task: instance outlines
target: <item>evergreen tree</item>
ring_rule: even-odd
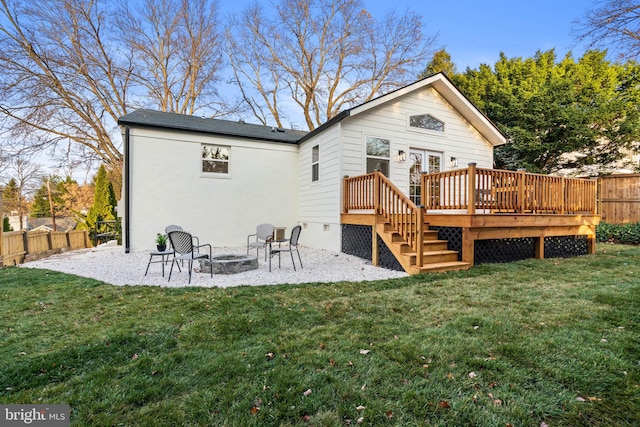
[[[612,64],[605,60],[605,52],[589,51],[576,61],[569,54],[557,63],[554,50],[539,52],[532,58],[506,58],[503,53],[493,68],[483,64],[478,70],[467,69],[465,73],[454,76],[453,80],[466,96],[495,123],[509,138],[511,143],[498,148],[495,153],[496,167],[509,169],[524,168],[532,172],[550,173],[565,168],[605,167],[624,157],[627,149],[637,151],[640,132],[640,65],[631,61],[626,64]]]
[[[104,165],[101,165],[95,179],[94,202],[86,216],[85,225],[88,230],[94,230],[96,226],[97,222],[115,220],[116,216],[115,207],[117,203],[112,183],[107,178],[107,171]]]
[[[450,78],[456,74],[456,65],[452,62],[450,54],[444,49],[441,49],[434,54],[431,61],[427,64],[426,68],[422,71],[418,77],[420,79],[425,78],[437,73],[442,72]]]
[[[31,204],[30,215],[33,218],[51,217],[51,214],[48,196],[48,191],[45,183],[35,192],[33,203]]]
[[[4,217],[3,220],[3,232],[9,232],[14,231],[9,222],[9,218],[8,217]]]

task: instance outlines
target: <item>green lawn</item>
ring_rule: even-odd
[[[596,426],[640,425],[640,247],[599,244],[597,255],[566,259],[532,260],[509,264],[482,265],[465,272],[362,283],[309,284],[221,289],[132,287],[119,287],[56,272],[8,267],[0,270],[0,403],[66,403],[72,407],[71,425],[341,426],[346,425],[449,426]]]

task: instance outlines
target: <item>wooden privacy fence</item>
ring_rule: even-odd
[[[602,176],[598,178],[598,211],[601,215],[602,221],[609,223],[631,223],[640,222],[640,174],[626,174],[624,175],[616,175]]]
[[[477,168],[473,163],[468,168],[422,175],[421,194],[421,202],[427,210],[461,210],[473,215],[478,210],[488,213],[529,213],[552,214],[596,214],[596,181],[587,179],[558,177],[531,173]]]
[[[76,230],[67,232],[39,231],[29,232],[23,231],[9,232],[1,233],[2,237],[2,241],[0,257],[0,266],[16,265],[27,261],[34,260],[67,250],[79,249],[88,247],[89,240],[87,230]]]

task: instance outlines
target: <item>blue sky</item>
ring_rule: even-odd
[[[573,21],[583,18],[586,12],[593,4],[593,0],[449,0],[441,1],[407,0],[362,0],[365,7],[375,18],[382,18],[386,11],[393,9],[402,14],[408,9],[422,15],[425,25],[424,32],[429,35],[439,33],[439,45],[448,51],[459,72],[464,71],[466,67],[476,68],[482,63],[493,65],[499,57],[500,52],[504,52],[508,57],[532,57],[537,50],[547,50],[554,48],[559,59],[571,50],[574,57],[580,57],[584,51],[584,46],[576,45],[572,31]],[[224,12],[238,12],[248,4],[252,4],[254,0],[219,0]]]

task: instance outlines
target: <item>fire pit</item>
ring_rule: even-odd
[[[213,256],[211,260],[200,260],[201,272],[211,273],[211,269],[214,274],[234,274],[259,268],[258,267],[258,261],[256,256],[245,254],[242,255],[228,254]]]

